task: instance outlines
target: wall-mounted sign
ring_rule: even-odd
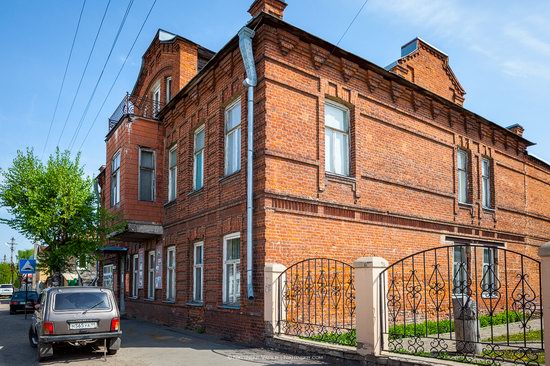
[[[156,255],[155,276],[155,289],[162,289],[162,246],[160,243],[156,248]]]
[[[139,263],[138,284],[138,288],[143,290],[144,286],[144,248],[140,248],[139,251],[139,260],[138,258]]]

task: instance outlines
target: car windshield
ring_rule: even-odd
[[[15,292],[12,297],[12,299],[23,300],[25,299],[25,291],[18,291],[20,292]],[[27,299],[30,300],[36,300],[38,297],[38,293],[33,291],[29,291],[27,294]]]
[[[13,288],[13,285],[9,284],[2,284],[1,286],[0,284],[0,288]]]
[[[73,310],[86,310],[92,308],[96,310],[101,310],[110,309],[109,300],[107,294],[103,292],[74,292],[60,293],[62,292],[55,294],[54,303],[54,310],[58,311]]]

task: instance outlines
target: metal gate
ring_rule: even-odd
[[[486,365],[509,364],[544,365],[540,261],[521,253],[506,249],[500,246],[474,245],[452,245],[425,250],[406,257],[389,266],[380,276],[382,335],[384,351]]]
[[[284,271],[277,279],[278,303],[278,310],[276,328],[277,334],[284,334],[318,341],[341,344],[355,344],[355,295],[353,267],[346,263],[334,259],[320,258],[312,258],[295,263]]]

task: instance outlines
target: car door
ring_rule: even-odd
[[[42,292],[39,296],[39,302],[40,306],[39,309],[35,310],[34,314],[33,321],[35,328],[37,334],[40,335],[42,334],[42,325],[46,308],[46,304],[47,294],[46,292]]]

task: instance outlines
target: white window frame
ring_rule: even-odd
[[[194,140],[193,171],[193,190],[200,190],[204,185],[204,163],[205,155],[204,153],[206,141],[205,125],[203,124],[195,131],[194,136]],[[201,149],[197,149],[197,136],[202,132],[203,134],[203,145]],[[200,186],[198,185],[197,178],[198,169],[200,169],[201,177],[201,182]],[[200,167],[197,166],[198,156],[202,156],[201,163]]]
[[[457,178],[458,182],[457,185],[458,201],[459,203],[468,204],[470,203],[469,190],[469,179],[470,181],[469,173],[469,163],[470,157],[468,151],[464,149],[460,148],[457,151]],[[460,165],[460,156],[463,156],[465,164],[464,169]],[[465,175],[465,186],[462,184],[461,175]]]
[[[326,117],[326,107],[329,106],[340,110],[344,112],[344,116],[345,120],[343,124],[347,124],[347,131],[330,126],[325,123],[325,171],[331,174],[346,176],[350,176],[350,162],[351,142],[350,127],[351,129],[350,110],[346,106],[326,99],[325,106],[325,119]],[[345,171],[341,172],[336,172],[334,167],[335,165],[335,154],[330,154],[328,146],[330,142],[332,149],[335,145],[335,135],[340,135],[345,137],[346,145],[347,145],[345,151],[346,155],[341,158],[343,158],[342,165]],[[328,132],[330,132],[331,140],[329,141]]]
[[[155,277],[156,255],[156,251],[154,250],[150,250],[152,251],[148,251],[147,258],[148,267],[147,288],[147,299],[152,300],[154,300],[155,296]]]
[[[239,232],[236,233],[228,234],[223,237],[223,281],[222,285],[223,297],[222,295],[224,305],[233,306],[240,306],[240,251],[239,249],[239,259],[227,260],[227,244],[229,240],[238,238],[240,240],[241,236]],[[238,293],[232,296],[237,298],[236,301],[230,301],[230,295],[227,290],[228,282],[227,265],[229,264],[235,267],[239,267],[238,275],[239,281],[239,285],[237,289]]]
[[[135,253],[132,257],[132,282],[131,297],[134,298],[138,298],[138,294],[139,274],[139,255]]]
[[[227,176],[235,173],[241,170],[241,155],[242,151],[241,146],[241,125],[242,113],[241,102],[241,98],[238,99],[226,107],[224,115],[224,156],[224,174]],[[233,170],[229,171],[229,162],[231,157],[229,157],[229,147],[228,143],[229,137],[234,134],[238,134],[238,149],[234,153],[237,155],[234,157],[236,165]],[[239,116],[239,123],[232,128],[228,130],[227,128],[228,118],[231,115],[230,112],[237,107],[241,110],[241,114]]]
[[[193,302],[200,303],[204,302],[203,294],[204,272],[204,242],[201,241],[194,244],[193,251]],[[201,275],[200,277],[200,281],[199,296],[197,296],[197,279],[196,277],[198,271]],[[201,247],[201,259],[199,264],[197,259],[197,248]]]
[[[498,281],[498,249],[495,247],[484,247],[483,250],[482,280],[481,282],[482,298],[495,298],[499,296],[496,282]],[[492,273],[489,273],[486,279],[486,270],[487,272],[492,265]],[[489,256],[489,262],[486,262],[486,252]],[[489,278],[489,283],[485,282]]]
[[[159,81],[152,92],[152,97],[153,111],[152,118],[156,118],[159,111],[160,111],[161,91],[161,86]]]
[[[453,247],[452,268],[452,273],[453,277],[452,282],[453,286],[452,291],[453,297],[458,297],[462,296],[466,294],[466,292],[461,292],[466,289],[461,289],[460,286],[462,285],[467,287],[468,275],[468,245],[460,243],[457,243],[455,247]],[[456,253],[457,249],[460,250],[461,262],[457,263]]]
[[[112,290],[114,289],[114,272],[113,274],[114,269],[114,265],[113,264],[103,265],[103,286]],[[107,277],[106,273],[110,274]]]
[[[172,98],[172,78],[170,75],[168,78],[167,76],[165,80],[166,86],[165,84],[166,90],[166,103],[168,103]]]
[[[492,208],[491,186],[492,176],[491,161],[489,158],[483,157],[481,161],[482,167],[481,165],[482,177],[482,207],[490,209]]]
[[[174,145],[169,149],[168,154],[168,175],[169,173],[168,182],[169,182],[168,187],[168,202],[174,201],[177,197],[177,145]],[[172,163],[171,156],[175,150],[175,161],[172,167]]]
[[[120,202],[120,179],[121,156],[121,152],[119,149],[113,156],[111,160],[111,189],[110,196],[111,207],[118,205]],[[115,161],[118,161],[118,165],[115,170],[113,168],[115,165]],[[115,189],[113,193],[113,178],[115,183]]]
[[[138,167],[138,201],[147,202],[154,202],[156,198],[156,155],[155,151],[149,148],[141,147],[139,148]],[[153,166],[152,171],[152,179],[151,183],[152,185],[151,189],[152,195],[151,200],[141,199],[141,172],[142,168],[141,164],[142,156],[142,152],[148,152],[152,153]],[[149,168],[143,168],[146,169],[151,169]]]
[[[167,257],[166,264],[167,262],[166,285],[166,299],[169,301],[175,301],[176,295],[176,255],[175,246],[171,246],[167,248]],[[170,253],[173,257],[173,263],[170,263]],[[172,283],[170,283],[170,271],[172,274]]]

